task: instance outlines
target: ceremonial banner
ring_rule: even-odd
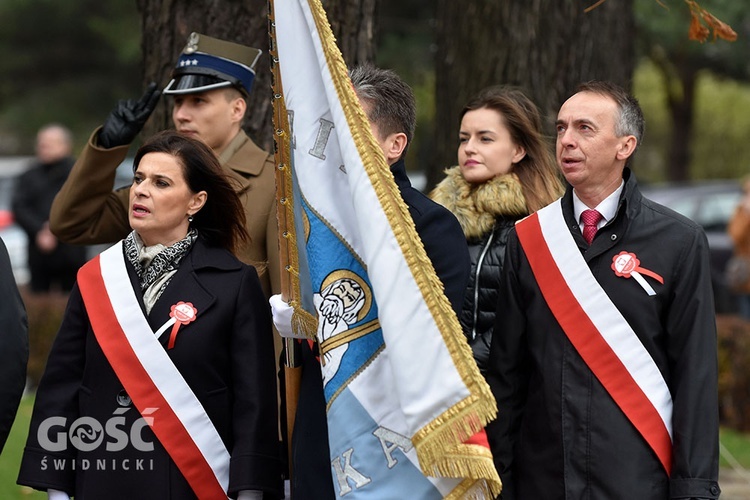
[[[497,413],[493,396],[475,364],[456,317],[418,237],[414,225],[358,101],[319,0],[274,0],[271,4],[271,52],[275,59],[274,102],[277,152],[282,253],[288,252],[288,277],[294,285],[290,303],[295,309],[294,329],[318,335],[328,415],[332,473],[336,495],[351,498],[494,498],[501,488],[486,441],[482,442],[483,428]]]

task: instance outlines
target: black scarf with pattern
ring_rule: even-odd
[[[143,292],[165,273],[177,270],[181,260],[187,253],[198,236],[197,230],[193,228],[188,233],[185,238],[168,247],[161,245],[155,245],[156,249],[152,247],[146,247],[134,230],[124,239],[124,248],[126,257],[134,267]],[[159,252],[150,260],[149,250],[155,250]],[[163,285],[162,289],[166,287],[168,282]]]

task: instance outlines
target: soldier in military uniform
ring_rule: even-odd
[[[199,138],[213,149],[226,171],[239,182],[239,190],[245,208],[250,242],[240,250],[238,257],[246,263],[257,266],[265,294],[279,290],[277,228],[274,201],[274,157],[256,145],[241,128],[255,74],[254,67],[260,55],[259,50],[192,32],[172,74],[172,78],[163,93],[174,97],[172,115],[174,126],[180,132]],[[50,217],[50,228],[62,241],[80,244],[94,244],[115,242],[125,237],[130,231],[127,214],[129,186],[112,191],[117,167],[126,157],[130,144],[139,132],[157,104],[161,92],[153,82],[140,100],[121,100],[100,128],[94,131],[65,183],[53,202]]]

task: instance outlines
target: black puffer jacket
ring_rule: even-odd
[[[471,261],[471,276],[459,317],[461,325],[468,338],[480,371],[484,374],[486,370],[490,343],[495,322],[495,310],[497,302],[500,278],[508,235],[516,220],[528,214],[520,183],[515,175],[502,175],[478,185],[469,184],[462,178],[459,166],[446,170],[447,176],[429,196],[447,208],[455,215],[461,225],[468,242]]]
[[[500,278],[509,231],[515,225],[515,220],[504,218],[498,218],[494,227],[490,232],[479,238],[468,239],[470,256],[472,265],[470,279],[459,318],[460,323],[469,340],[470,345],[481,372],[485,372],[493,329],[495,321],[495,307],[497,303]]]

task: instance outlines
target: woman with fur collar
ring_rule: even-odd
[[[467,103],[461,113],[458,154],[459,165],[446,170],[446,177],[429,196],[450,210],[459,220],[469,245],[472,265],[471,276],[459,319],[481,371],[485,371],[495,319],[495,308],[508,233],[517,221],[557,199],[563,192],[563,187],[548,144],[541,131],[542,121],[538,109],[530,99],[519,90],[499,86],[485,89]]]

